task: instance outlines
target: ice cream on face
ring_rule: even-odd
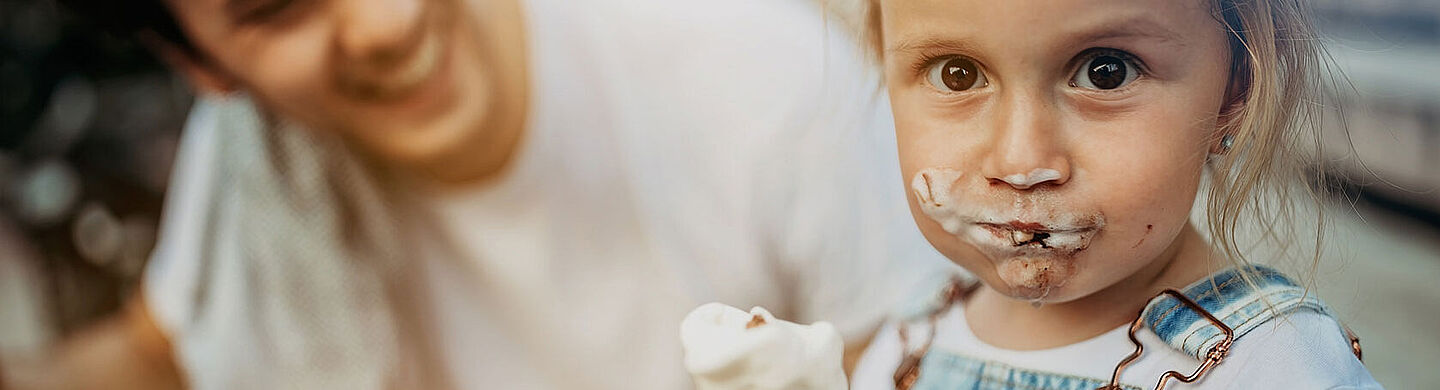
[[[1098,213],[1081,213],[1065,210],[1043,191],[1016,191],[1010,194],[990,192],[966,193],[977,189],[964,187],[965,171],[948,168],[927,168],[916,173],[911,182],[911,188],[923,214],[936,222],[947,232],[963,240],[982,252],[996,265],[997,276],[1010,287],[1011,294],[1017,298],[1043,300],[1051,291],[1064,285],[1077,271],[1075,257],[1087,248],[1094,237],[1104,227],[1104,217]],[[1025,177],[1002,179],[1018,190],[1025,190],[1039,182],[1054,180],[1052,170],[1037,170]]]
[[[685,364],[695,383],[697,390],[728,390],[732,389],[771,390],[787,389],[800,390],[846,390],[847,383],[842,364],[844,345],[838,331],[825,321],[804,325],[777,319],[763,308],[756,307],[747,312],[718,302],[700,306],[687,315],[681,325],[681,339],[685,354]]]
[[[1011,185],[1021,189],[1027,189],[1037,184],[1049,181],[1060,179],[1062,176],[1059,171],[1053,169],[1041,168],[1037,168],[1026,174],[1014,174],[1003,177],[1002,180]]]

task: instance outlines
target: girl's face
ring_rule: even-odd
[[[1014,298],[1064,303],[1096,292],[1173,259],[1178,236],[1185,228],[1207,154],[1217,147],[1217,122],[1226,97],[1230,61],[1227,35],[1206,1],[1146,0],[881,0],[885,70],[895,116],[903,174],[910,179],[912,213],[929,242],[948,257],[981,277],[991,287]]]

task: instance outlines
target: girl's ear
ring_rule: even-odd
[[[1229,80],[1227,86],[1224,101],[1220,109],[1214,141],[1211,147],[1210,154],[1226,154],[1230,148],[1229,142],[1233,142],[1237,126],[1248,100],[1249,91],[1252,83],[1251,78],[1249,61],[1244,51],[1237,51],[1231,54],[1236,57],[1232,61]]]
[[[171,68],[181,74],[201,93],[222,94],[228,94],[239,90],[239,84],[234,78],[207,59],[203,58],[193,50],[186,50],[174,43],[149,32],[141,32],[138,39]]]

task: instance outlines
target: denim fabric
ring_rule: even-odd
[[[922,361],[920,370],[921,374],[911,390],[1094,390],[1102,386],[1108,385],[1108,380],[1081,377],[1013,367],[999,363],[986,361],[938,350],[931,350]],[[1132,390],[1140,389],[1129,385],[1122,387]]]
[[[1232,329],[1236,340],[1264,323],[1294,311],[1311,310],[1331,316],[1329,309],[1313,294],[1300,287],[1276,270],[1260,266],[1250,266],[1242,269],[1230,268],[1195,283],[1181,291]],[[1170,345],[1198,359],[1204,359],[1210,348],[1224,340],[1222,331],[1201,315],[1191,310],[1173,297],[1163,296],[1150,303],[1145,312],[1145,324]],[[1254,285],[1244,279],[1242,272],[1247,273]]]
[[[1237,340],[1263,323],[1292,312],[1303,310],[1312,310],[1331,316],[1330,310],[1314,296],[1275,270],[1258,265],[1240,269],[1232,268],[1217,273],[1180,291],[1231,327]],[[913,390],[961,389],[978,390],[1016,389],[1021,390],[1093,390],[1108,384],[1108,378],[1088,378],[1009,366],[1001,363],[982,360],[950,352],[931,349],[921,361],[920,373]],[[1144,312],[1146,325],[1170,345],[1202,360],[1209,348],[1223,340],[1223,333],[1200,314],[1193,312],[1176,299],[1168,296],[1162,296],[1151,301]],[[1246,281],[1241,272],[1246,272],[1255,285]],[[1128,389],[1139,389],[1133,386],[1124,385]]]

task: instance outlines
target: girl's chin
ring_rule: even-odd
[[[1050,256],[1017,256],[1000,261],[996,268],[998,279],[1007,287],[1008,295],[1017,299],[1039,302],[1049,301],[1053,296],[1069,283],[1074,276],[1077,268],[1073,258]]]

